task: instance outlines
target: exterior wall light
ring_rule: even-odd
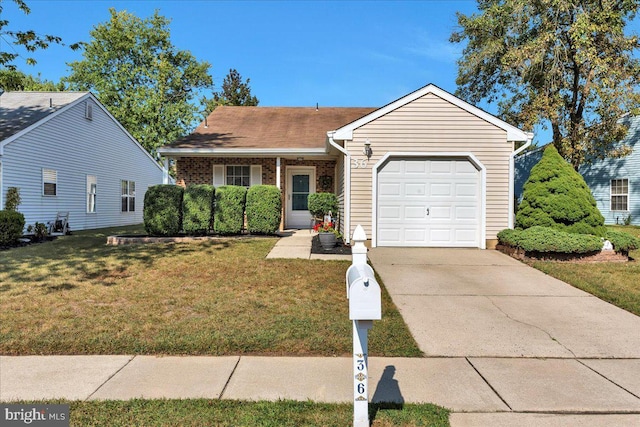
[[[364,145],[363,154],[368,158],[366,159],[370,159],[373,153],[371,146],[371,143],[367,138],[364,143]]]

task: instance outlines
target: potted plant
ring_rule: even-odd
[[[321,245],[324,250],[329,250],[335,247],[338,241],[341,237],[339,231],[334,228],[334,223],[330,222],[322,221],[324,222],[319,222],[313,227],[314,231],[318,232],[319,241]]]

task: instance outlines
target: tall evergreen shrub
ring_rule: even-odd
[[[181,186],[162,184],[149,187],[145,194],[143,216],[145,229],[148,234],[154,236],[171,236],[176,235],[182,230],[182,203],[184,190]]]
[[[214,220],[214,232],[220,234],[237,234],[242,231],[244,224],[244,212],[246,199],[247,189],[241,186],[221,186],[215,189]]]
[[[211,227],[213,217],[214,187],[211,185],[204,184],[200,185],[188,185],[184,191],[182,208],[183,222],[183,229],[186,234],[195,235],[202,235],[207,233]]]
[[[12,210],[0,210],[0,246],[11,246],[17,243],[18,239],[21,237],[25,224],[25,219],[23,214]]]
[[[247,225],[249,233],[264,234],[272,234],[279,230],[282,214],[282,205],[281,192],[277,187],[270,185],[257,185],[249,188],[246,200],[246,209]]]
[[[523,196],[516,215],[516,227],[526,229],[535,226],[541,226],[553,228],[565,232],[579,234],[592,234],[598,236],[603,236],[607,233],[604,224],[604,219],[597,207],[596,202],[582,176],[571,167],[558,153],[554,145],[549,145],[545,150],[541,159],[532,169],[529,178],[523,188]]]

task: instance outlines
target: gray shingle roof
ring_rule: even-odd
[[[44,118],[67,105],[86,95],[89,92],[5,92],[0,95],[0,142],[10,137]]]

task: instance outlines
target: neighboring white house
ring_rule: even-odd
[[[17,210],[25,215],[26,225],[53,220],[58,212],[69,212],[69,223],[72,230],[78,230],[135,224],[142,223],[144,194],[149,186],[163,183],[167,173],[90,92],[5,92],[0,95],[0,208],[4,208],[8,187],[18,187],[22,201]]]

